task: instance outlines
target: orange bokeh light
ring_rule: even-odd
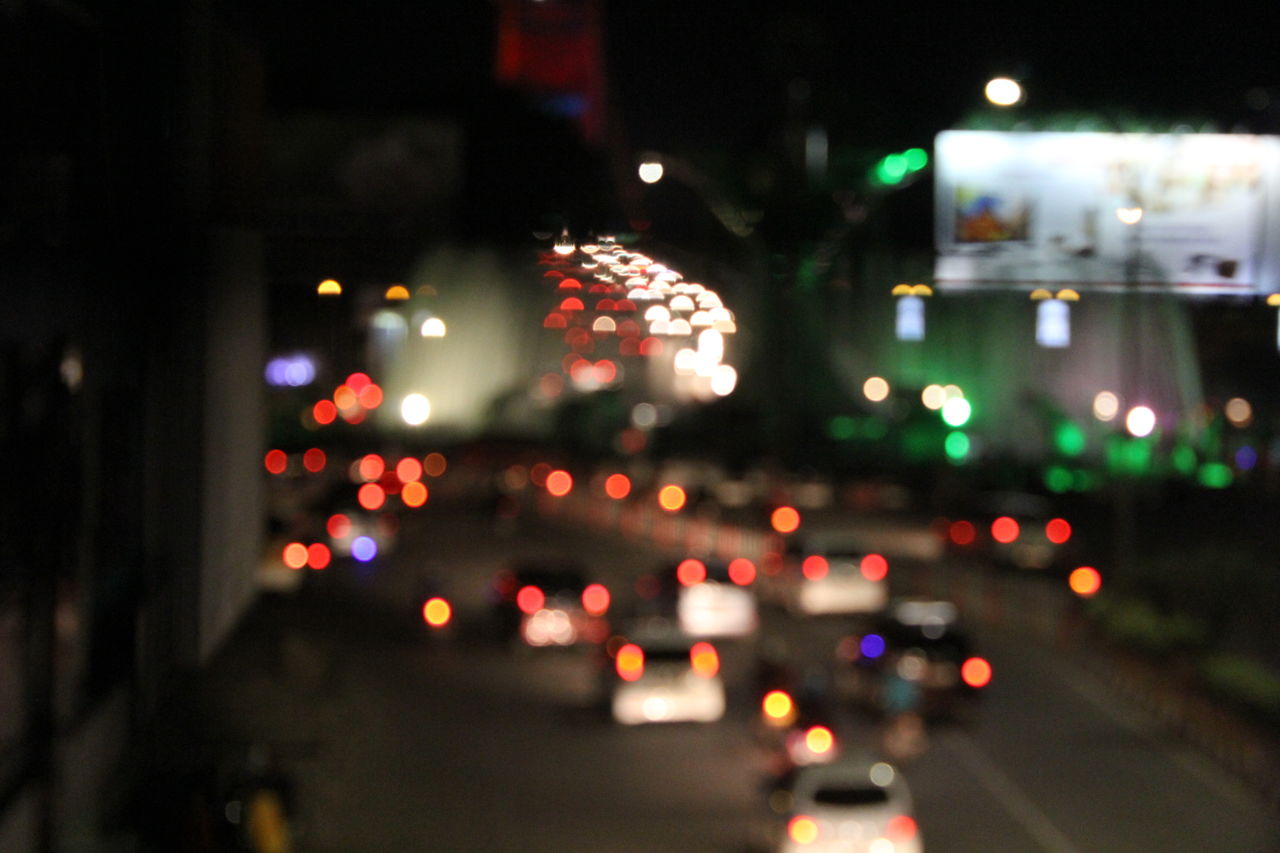
[[[288,459],[287,455],[284,451],[277,449],[272,449],[265,454],[264,461],[264,466],[269,473],[276,474],[281,474],[286,470]]]
[[[788,824],[788,834],[792,840],[801,845],[813,843],[819,837],[819,830],[816,821],[809,817],[801,815],[792,818]]]
[[[992,668],[988,661],[979,657],[973,657],[966,660],[961,668],[961,676],[964,682],[971,687],[978,688],[986,686],[992,678]]]
[[[291,542],[284,547],[282,555],[282,559],[286,566],[292,569],[300,569],[307,564],[308,554],[308,550],[306,546],[299,542]]]
[[[358,502],[362,508],[372,511],[381,508],[385,502],[386,496],[385,490],[378,483],[365,483],[359,488],[357,496]]]
[[[768,717],[775,720],[780,720],[785,718],[793,712],[794,704],[789,694],[781,690],[772,690],[766,694],[762,701],[763,713]]]
[[[371,383],[358,392],[357,397],[360,406],[369,410],[376,409],[382,402],[384,397],[382,389],[376,384]]]
[[[1071,572],[1068,579],[1069,588],[1080,597],[1091,597],[1099,591],[1101,586],[1101,575],[1095,568],[1088,566],[1081,566]]]
[[[619,648],[615,660],[616,671],[620,678],[627,681],[634,681],[639,679],[643,673],[644,663],[644,654],[640,647],[632,643],[627,643]]]
[[[556,469],[547,474],[545,486],[548,492],[552,495],[558,497],[566,495],[572,490],[573,484],[572,476],[568,472],[561,469]]]
[[[687,498],[685,491],[680,486],[673,484],[669,484],[660,490],[658,496],[658,503],[665,510],[671,512],[675,512],[681,509],[685,505]]]
[[[443,454],[436,452],[428,453],[423,462],[423,470],[426,475],[432,477],[439,477],[447,470],[447,461]]]
[[[344,384],[337,387],[334,392],[333,397],[334,404],[341,410],[347,410],[354,409],[358,403],[358,398],[355,391],[349,386]]]
[[[770,522],[773,530],[785,534],[795,532],[800,526],[800,514],[795,508],[788,506],[783,506],[775,509],[771,515]]]
[[[424,484],[418,481],[410,481],[403,486],[400,493],[400,498],[405,505],[415,509],[425,504],[428,498],[428,489]]]
[[[409,483],[421,479],[424,470],[421,462],[414,457],[404,457],[397,463],[395,471],[397,478],[403,483]]]
[[[367,454],[359,460],[358,471],[360,477],[367,482],[372,482],[377,480],[382,476],[385,471],[385,462],[383,458],[377,454]]]
[[[719,660],[716,650],[709,642],[699,641],[690,648],[690,657],[693,670],[698,675],[709,678],[718,672]]]
[[[835,739],[830,729],[824,726],[816,725],[807,730],[804,737],[805,746],[814,754],[823,754],[831,750],[834,746]]]
[[[425,602],[422,610],[424,621],[432,627],[442,627],[450,621],[452,613],[451,605],[445,599],[438,597],[434,597]]]
[[[325,568],[330,564],[331,558],[330,548],[322,543],[315,543],[307,547],[307,556],[306,565],[312,569],[320,570]]]
[[[625,475],[620,473],[616,473],[609,476],[605,481],[604,488],[607,495],[612,499],[619,500],[627,497],[631,490],[631,484],[630,479]]]

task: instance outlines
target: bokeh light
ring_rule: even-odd
[[[309,568],[317,570],[325,569],[331,563],[331,552],[328,546],[322,543],[315,543],[307,547],[307,557],[306,564]]]
[[[730,580],[740,586],[747,586],[754,582],[757,572],[754,563],[745,557],[738,557],[729,562],[727,569]]]
[[[524,613],[530,615],[543,608],[545,601],[545,595],[539,587],[532,585],[526,585],[517,592],[516,601],[518,608]]]
[[[1156,424],[1156,416],[1152,409],[1143,405],[1132,407],[1126,416],[1125,424],[1128,431],[1132,436],[1141,438],[1151,434]]]
[[[984,87],[984,95],[991,104],[998,106],[1012,106],[1018,104],[1021,100],[1023,95],[1021,85],[1015,80],[1005,77],[998,77],[990,80]]]
[[[881,581],[887,576],[889,567],[886,558],[879,554],[873,553],[864,556],[860,563],[860,570],[863,577],[870,581]]]
[[[451,605],[445,599],[438,597],[433,597],[423,604],[423,617],[425,622],[432,627],[443,627],[450,621],[452,613]]]
[[[702,561],[695,558],[686,558],[678,564],[676,571],[677,580],[682,585],[687,587],[701,583],[706,579],[707,573],[706,566]]]
[[[625,474],[615,473],[606,478],[604,488],[607,496],[615,500],[620,500],[628,496],[631,490],[631,483],[629,478]]]
[[[884,400],[889,396],[890,390],[889,383],[884,378],[877,376],[872,376],[866,380],[863,384],[862,390],[865,397],[872,402],[880,402]]]
[[[422,463],[415,457],[404,457],[397,463],[395,471],[397,478],[404,483],[420,480],[423,474],[424,469]]]
[[[417,508],[422,506],[428,501],[428,489],[424,484],[418,481],[411,481],[403,485],[400,494],[401,501],[407,506],[411,508]]]
[[[1092,407],[1094,416],[1097,420],[1108,422],[1114,419],[1119,411],[1120,406],[1118,396],[1109,391],[1100,391],[1094,398]]]
[[[362,535],[357,537],[352,541],[351,550],[352,557],[358,561],[363,562],[368,562],[376,557],[378,550],[377,542],[371,537]]]
[[[792,506],[782,506],[773,510],[770,519],[771,526],[777,533],[788,534],[794,532],[799,528],[801,521],[800,513]]]
[[[1070,523],[1061,518],[1055,518],[1047,522],[1045,528],[1045,535],[1053,544],[1063,544],[1069,540],[1071,536],[1072,530]]]
[[[556,497],[561,497],[569,494],[573,486],[573,480],[571,475],[565,470],[558,469],[550,472],[546,475],[545,486],[547,492]]]
[[[265,454],[264,461],[264,466],[269,473],[274,474],[281,474],[286,470],[288,461],[287,455],[284,451],[277,449],[272,449]]]
[[[338,410],[334,402],[326,399],[316,402],[312,409],[312,416],[316,423],[322,425],[327,425],[332,423],[337,418]]]
[[[1013,517],[1002,516],[995,519],[991,525],[991,535],[994,540],[1003,544],[1009,544],[1016,540],[1020,534],[1020,525]]]
[[[683,508],[687,499],[684,489],[678,485],[670,484],[661,488],[658,495],[658,504],[665,510],[669,512],[676,512]]]
[[[444,455],[438,452],[431,452],[424,457],[423,464],[423,471],[426,476],[435,478],[443,475],[447,469],[447,461]]]
[[[950,524],[948,528],[948,533],[949,537],[954,544],[961,546],[973,544],[976,540],[977,533],[976,528],[972,523],[966,520],[958,520]]]
[[[341,513],[337,513],[330,516],[326,523],[326,530],[330,537],[334,539],[343,539],[350,535],[352,527],[350,519],[347,515]]]
[[[1237,397],[1228,400],[1224,407],[1224,413],[1229,422],[1236,427],[1246,427],[1252,421],[1253,413],[1251,404],[1245,399]]]
[[[790,716],[794,708],[794,704],[791,698],[784,690],[772,690],[765,695],[762,701],[762,710],[766,717],[775,720],[783,720]]]
[[[829,570],[829,564],[826,558],[820,555],[814,554],[805,558],[802,563],[802,575],[808,580],[813,581],[820,580],[828,574]]]
[[[325,467],[327,463],[327,457],[324,451],[318,448],[311,448],[303,453],[303,467],[308,471],[314,473],[322,471]]]
[[[367,482],[372,482],[378,480],[383,474],[385,470],[385,460],[378,454],[371,453],[363,456],[360,460],[357,467],[358,474],[361,479]]]
[[[431,411],[431,405],[429,400],[424,394],[414,392],[407,395],[401,400],[400,411],[402,420],[409,426],[421,426],[430,419]]]
[[[814,819],[803,815],[799,815],[792,818],[788,824],[788,834],[791,840],[800,845],[806,845],[811,844],[819,838],[819,827]]]
[[[608,589],[600,583],[592,583],[585,587],[581,596],[583,607],[589,615],[600,616],[607,612],[611,599]]]
[[[379,509],[384,505],[386,496],[385,491],[382,486],[377,483],[364,483],[359,489],[357,493],[357,500],[360,506],[365,509],[371,511]]]
[[[971,687],[978,688],[986,686],[992,678],[992,668],[989,662],[979,657],[973,657],[966,660],[961,667],[961,676],[964,683]]]
[[[941,385],[934,384],[930,384],[923,389],[921,395],[922,404],[927,408],[935,411],[939,409],[944,405],[946,398],[946,393]]]
[[[1101,586],[1101,576],[1097,569],[1089,566],[1081,566],[1071,572],[1068,579],[1068,585],[1075,594],[1081,597],[1091,597],[1099,591]]]
[[[859,645],[862,655],[867,658],[874,659],[878,658],[883,655],[886,649],[886,642],[884,638],[878,634],[870,633],[862,637]]]
[[[306,546],[299,542],[290,542],[284,548],[282,554],[283,561],[286,566],[292,569],[300,569],[307,564],[308,554],[308,550]]]

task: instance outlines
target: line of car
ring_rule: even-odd
[[[725,561],[692,556],[669,561],[635,580],[632,591],[616,597],[575,559],[558,557],[520,561],[496,573],[490,588],[492,626],[503,641],[522,647],[583,647],[597,665],[608,717],[621,727],[668,723],[715,723],[731,710],[721,657],[723,648],[748,648],[755,659],[753,729],[770,762],[765,781],[773,828],[770,844],[777,850],[851,850],[872,853],[914,853],[923,849],[909,790],[899,768],[879,751],[846,745],[839,716],[857,709],[883,719],[910,712],[930,719],[967,717],[991,676],[989,666],[974,655],[956,609],[950,602],[892,598],[886,558],[860,551],[844,537],[829,535],[798,539],[770,572],[744,559]],[[827,621],[846,629],[826,661],[796,661],[785,651],[771,656],[768,610],[791,622]]]

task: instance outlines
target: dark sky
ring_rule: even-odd
[[[1029,93],[1026,112],[1075,110],[1128,112],[1165,120],[1211,118],[1226,130],[1241,120],[1260,130],[1261,113],[1245,101],[1250,88],[1271,86],[1280,102],[1280,65],[1274,39],[1280,30],[1280,4],[1202,7],[1194,13],[1174,14],[1172,6],[1114,3],[1090,7],[1023,3],[1000,10],[988,4],[863,3],[804,0],[773,4],[687,0],[601,1],[606,25],[606,57],[614,103],[634,144],[670,148],[749,143],[777,124],[788,108],[788,83],[799,76],[811,82],[809,113],[829,128],[834,142],[896,146],[924,143],[981,104],[981,85],[1000,71],[1021,76]],[[266,4],[262,9],[272,98],[277,105],[432,107],[451,109],[490,90],[497,3],[372,0],[359,4]],[[1278,130],[1273,103],[1270,129]]]

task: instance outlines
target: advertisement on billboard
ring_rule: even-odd
[[[935,280],[940,288],[1065,286],[1099,290],[1135,287],[1195,294],[1266,294],[1280,291],[1280,137],[1234,134],[1137,134],[1129,133],[944,131],[937,136],[935,151]]]

